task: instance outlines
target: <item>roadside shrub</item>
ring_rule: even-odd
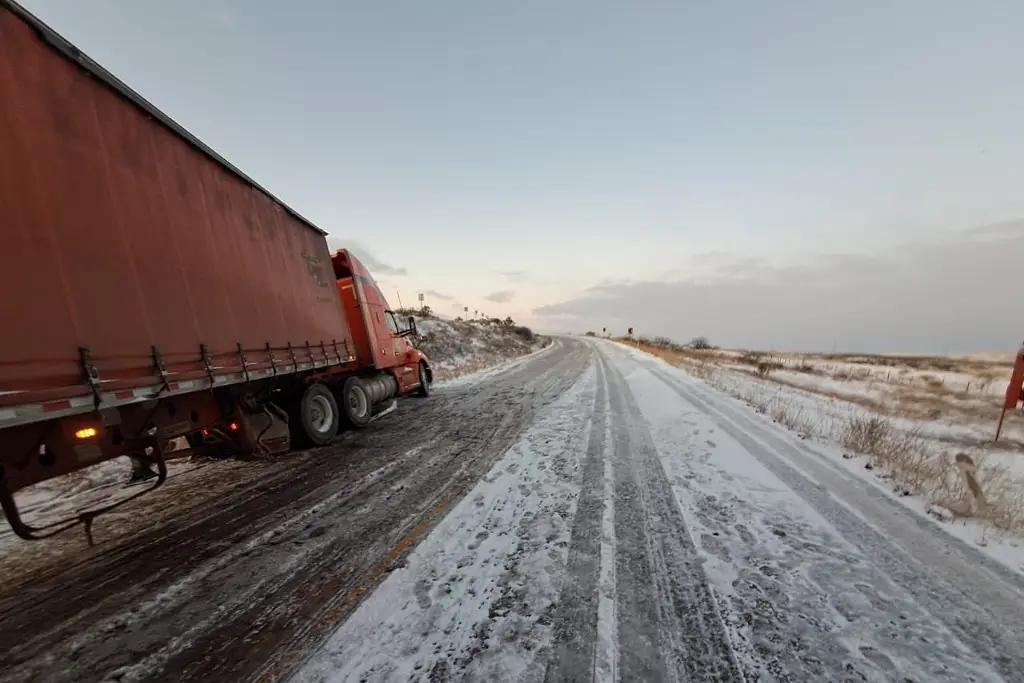
[[[815,366],[806,360],[802,360],[800,363],[793,368],[797,372],[808,374],[819,374],[819,372]]]
[[[738,359],[739,362],[748,365],[757,366],[762,361],[764,354],[760,352],[746,350],[742,352]]]
[[[651,346],[663,350],[675,350],[679,347],[670,339],[662,336],[658,336],[647,342]]]
[[[528,342],[533,342],[536,338],[536,336],[530,328],[523,326],[516,326],[512,328],[513,333]]]
[[[702,336],[692,338],[688,344],[690,348],[697,350],[709,350],[715,348],[706,337]]]
[[[923,435],[919,429],[905,430],[896,428],[891,419],[873,414],[854,414],[849,418],[840,435],[840,442],[851,450],[871,457],[874,462],[890,470],[905,471],[918,468],[927,458]]]

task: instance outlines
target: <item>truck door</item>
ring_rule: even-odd
[[[391,337],[391,347],[395,365],[401,367],[396,367],[396,375],[403,390],[418,382],[418,368],[411,366],[412,350],[413,348],[406,337],[399,336],[402,331],[397,318],[392,311],[386,311],[385,315]]]
[[[370,300],[368,307],[372,332],[375,342],[374,354],[378,362],[378,367],[383,368],[393,367],[398,361],[394,354],[393,336],[388,325],[385,307],[377,301]]]

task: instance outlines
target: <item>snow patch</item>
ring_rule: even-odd
[[[598,611],[596,656],[594,676],[594,683],[614,683],[617,677],[619,650],[617,627],[615,551],[616,543],[614,521],[614,479],[612,459],[606,456],[604,464],[604,507],[601,525],[600,564],[598,587]],[[612,444],[611,426],[610,420],[606,426],[605,444]]]

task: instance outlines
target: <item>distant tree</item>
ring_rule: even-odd
[[[690,340],[688,345],[693,349],[702,350],[706,350],[714,348],[707,338],[703,336],[699,336]]]
[[[432,310],[430,306],[428,305],[424,305],[421,309],[421,313],[424,317],[428,317],[432,315]]]
[[[585,334],[589,337],[595,337],[597,336],[595,332],[591,331],[587,331]]]
[[[510,327],[515,326],[515,322],[509,315],[503,322],[504,325]]]

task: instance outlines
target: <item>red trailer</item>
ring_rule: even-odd
[[[17,534],[35,539],[93,519],[102,509],[38,530],[21,521],[11,494],[26,486],[125,454],[157,465],[156,487],[167,477],[162,453],[168,440],[185,435],[196,446],[216,443],[236,451],[279,451],[294,441],[323,446],[336,436],[341,420],[363,427],[398,395],[428,392],[432,375],[428,359],[408,342],[416,327],[399,322],[365,267],[347,251],[330,254],[325,233],[284,204],[16,3],[0,0],[0,286],[5,292],[0,309],[0,417],[0,506]]]

